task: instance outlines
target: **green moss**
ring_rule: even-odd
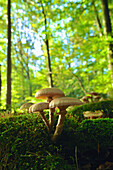
[[[76,136],[76,144],[80,150],[84,151],[88,149],[91,150],[98,150],[98,147],[97,147],[99,144],[99,150],[106,150],[110,147],[113,147],[113,119],[106,118],[104,119],[100,119],[86,120],[82,121],[82,123],[78,126],[74,135]]]
[[[70,115],[77,116],[80,121],[82,121],[84,119],[83,114],[83,112],[88,111],[92,111],[101,110],[104,114],[105,117],[108,117],[113,118],[113,100],[110,100],[106,101],[102,101],[95,103],[91,103],[85,104],[78,106],[76,106],[70,111],[69,112]]]
[[[84,120],[80,123],[77,125],[75,121],[75,129],[74,126],[67,127],[65,125],[63,130],[62,134],[59,139],[57,143],[57,145],[61,145],[62,147],[62,154],[65,155],[66,159],[70,159],[71,158],[75,159],[75,149],[77,146],[77,157],[80,165],[81,164],[86,164],[90,163],[97,166],[98,168],[98,165],[103,163],[105,160],[109,160],[108,156],[111,154],[113,155],[113,151],[112,150],[110,151],[111,148],[113,148],[113,119],[111,118],[102,118],[100,119]],[[113,156],[110,156],[110,160],[111,158]]]
[[[64,124],[62,133],[57,142],[54,145],[51,141],[51,137],[48,133],[46,128],[43,122],[39,116],[35,114],[31,114],[25,115],[15,116],[7,118],[0,118],[0,159],[1,157],[0,164],[0,168],[3,169],[46,169],[52,169],[50,170],[59,169],[72,169],[76,169],[75,164],[75,148],[77,145],[78,153],[78,158],[80,161],[81,155],[85,155],[89,160],[93,162],[93,160],[101,158],[105,156],[109,149],[113,147],[113,118],[105,118],[89,120],[83,120],[81,123],[79,120],[79,111],[82,116],[83,110],[92,109],[100,110],[99,107],[104,108],[104,112],[112,116],[112,101],[108,101],[106,104],[102,102],[85,105],[83,106],[75,107],[71,112],[67,113],[66,118]],[[55,118],[55,125],[57,122],[57,115]],[[74,113],[78,112],[78,116]],[[106,109],[103,107],[106,106]],[[81,160],[83,161],[83,157]]]
[[[75,169],[75,166],[74,168],[60,155],[60,151],[59,147],[56,147],[51,141],[51,139],[43,122],[39,116],[34,114],[27,115],[15,116],[7,118],[1,119],[0,120],[0,169],[17,169],[21,170],[26,169],[26,170],[31,169],[36,169],[44,170],[52,169],[50,170],[61,169]]]

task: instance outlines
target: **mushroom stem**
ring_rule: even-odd
[[[57,126],[56,124],[56,129],[52,137],[52,141],[55,142],[58,137],[61,133],[63,129],[63,126],[65,118],[66,110],[65,111],[61,111],[59,116]]]
[[[54,124],[54,115],[55,109],[50,109],[49,114],[49,123],[51,131],[52,131]]]
[[[49,121],[50,131],[52,131],[54,124],[54,113],[55,109],[50,109],[49,114]],[[53,99],[52,97],[48,97],[48,100],[46,100],[50,103]]]
[[[39,113],[42,119],[46,126],[49,133],[50,133],[51,129],[50,131],[50,126],[48,121],[43,111],[40,111]]]

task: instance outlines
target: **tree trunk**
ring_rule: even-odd
[[[99,31],[100,32],[100,36],[103,36],[102,26],[101,22],[99,18],[98,12],[95,5],[95,1],[92,2],[92,3],[94,7],[94,10],[97,22]]]
[[[9,109],[10,111],[11,107],[11,4],[10,0],[8,0],[7,13],[8,11],[8,39],[7,54],[7,89],[6,104],[6,109]]]
[[[52,75],[51,62],[50,54],[49,49],[49,42],[47,34],[47,21],[46,16],[42,2],[40,1],[41,6],[42,8],[42,12],[44,17],[44,21],[46,36],[46,40],[45,41],[47,53],[47,62],[48,74],[48,78],[49,86],[52,87],[53,87],[53,80]]]
[[[0,66],[0,108],[1,106],[1,89],[2,85],[1,72],[1,63]]]
[[[29,94],[29,96],[32,96],[32,86],[30,78],[29,69],[28,65],[27,68],[27,77],[29,84],[28,90]]]
[[[52,87],[53,87],[53,81],[52,76],[51,63],[49,49],[49,42],[47,38],[46,42],[47,54],[47,64],[48,70],[48,74],[49,78],[48,76],[49,81],[48,79],[49,83],[49,86]]]
[[[108,0],[101,0],[102,5],[103,17],[104,31],[105,35],[108,45],[107,49],[108,51],[107,57],[108,59],[108,69],[109,69],[111,73],[111,77],[112,87],[113,89],[113,42],[108,39],[113,37],[112,34],[112,30],[111,21],[109,13],[108,2]]]

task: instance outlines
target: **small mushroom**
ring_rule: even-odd
[[[43,102],[39,103],[37,103],[33,105],[32,106],[30,109],[30,111],[33,113],[37,113],[38,111],[40,115],[46,126],[49,133],[50,133],[50,128],[49,123],[45,115],[45,114],[44,110],[47,109],[49,109],[49,103]]]
[[[65,95],[60,89],[54,88],[43,88],[45,89],[41,89],[38,91],[37,92],[35,95],[35,98],[40,99],[46,99],[48,103],[49,101],[49,104],[52,100],[56,98],[65,96]],[[54,125],[54,110],[55,112],[54,108],[50,108],[49,117],[49,122],[51,130],[52,130],[52,129]]]
[[[30,106],[29,109],[29,113],[32,113],[32,108],[34,104]]]
[[[98,102],[101,97],[99,96],[94,96],[94,102]]]
[[[85,103],[89,103],[88,96],[85,96],[80,99]]]
[[[101,94],[96,92],[95,92],[91,92],[86,94],[91,95],[93,103],[94,101],[95,103],[95,98]]]
[[[55,142],[58,137],[61,133],[62,131],[65,118],[66,110],[67,107],[75,105],[82,105],[83,103],[79,100],[74,98],[68,97],[59,97],[61,98],[57,98],[51,101],[49,105],[49,108],[57,108],[61,111],[57,114],[59,114],[58,122],[56,126],[56,129],[52,137],[52,141]]]
[[[89,92],[91,93],[86,93],[91,95],[93,96],[97,96],[101,94],[100,93],[94,92]]]
[[[28,112],[29,114],[29,108],[32,104],[33,106],[33,103],[24,103],[20,108],[20,110],[23,110]]]
[[[103,115],[104,114],[100,111],[94,111],[96,112],[89,111],[87,111],[83,113],[84,117],[90,119],[101,118]]]
[[[84,98],[83,96],[81,100],[85,103],[89,103],[89,98],[92,102],[92,96],[84,96]]]

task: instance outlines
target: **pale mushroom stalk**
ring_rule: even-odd
[[[50,108],[49,111],[49,122],[50,130],[51,132],[54,125],[54,115],[55,109]],[[49,97],[47,101],[49,103],[53,100],[52,97]]]
[[[54,125],[54,113],[55,109],[50,109],[49,112],[49,123],[51,131],[52,131],[52,129]]]
[[[36,98],[39,99],[47,99],[48,104],[49,103],[54,99],[56,98],[65,96],[65,95],[60,89],[54,88],[43,88],[45,89],[41,89],[38,91],[37,92],[35,95]],[[54,113],[55,109],[51,109],[50,107],[49,114],[49,121],[50,131],[52,131],[54,124]]]
[[[42,119],[46,126],[49,133],[50,133],[51,130],[50,129],[49,121],[47,119],[44,112],[42,111],[39,112],[39,113]]]
[[[34,113],[39,113],[43,121],[46,126],[49,133],[51,132],[51,131],[50,127],[49,122],[46,117],[45,114],[44,110],[47,109],[49,109],[49,103],[43,102],[39,103],[37,103],[33,105],[30,109],[30,111],[32,111]]]
[[[52,141],[55,142],[57,138],[58,138],[61,133],[63,129],[63,126],[65,118],[65,114],[67,113],[66,110],[69,106],[78,105],[84,104],[79,100],[74,98],[66,97],[59,97],[61,98],[57,98],[51,101],[49,105],[49,108],[56,108],[60,109],[60,112],[58,113],[59,115],[58,121],[55,132],[54,133],[52,137]]]
[[[62,111],[61,111],[59,116],[57,126],[56,124],[56,129],[52,137],[52,141],[55,142],[58,137],[61,133],[63,129],[63,126],[65,118],[66,110]]]

